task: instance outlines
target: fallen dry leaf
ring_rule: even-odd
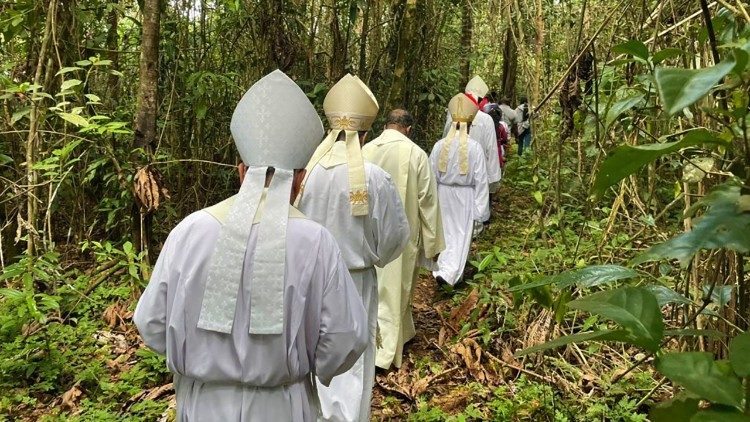
[[[453,323],[460,326],[461,323],[466,320],[469,315],[476,306],[478,302],[478,291],[475,287],[470,293],[459,307],[452,310],[450,316]]]
[[[77,401],[82,394],[82,391],[75,385],[72,387],[62,395],[62,406],[68,409],[72,410],[76,408]]]

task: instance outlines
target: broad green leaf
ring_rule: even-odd
[[[491,255],[487,255],[479,264],[477,268],[480,272],[487,268],[487,267],[492,261],[494,257],[494,255],[490,254]]]
[[[655,246],[635,258],[632,263],[636,265],[646,262],[664,259],[678,259],[684,268],[696,253],[703,249],[717,249],[724,248],[743,253],[750,253],[750,213],[744,211],[739,207],[740,195],[740,187],[729,182],[718,186],[696,204],[697,207],[707,207],[706,213],[694,220],[693,229]]]
[[[542,286],[534,289],[528,290],[527,293],[536,303],[546,308],[551,309],[554,304],[554,300],[549,286]]]
[[[10,123],[11,127],[13,125],[20,120],[30,114],[31,109],[30,107],[26,107],[17,111],[12,115]]]
[[[711,290],[711,286],[705,285],[701,287],[702,289],[704,297],[707,297],[710,291],[710,302],[717,305],[721,308],[725,306],[730,302],[733,286],[729,285],[715,286]]]
[[[666,305],[671,303],[684,304],[690,304],[694,303],[683,295],[665,286],[657,284],[652,284],[644,287],[652,293],[656,298],[660,308]]]
[[[82,84],[82,81],[81,81],[77,79],[70,79],[65,81],[61,84],[60,91],[65,91],[70,89],[78,85]]]
[[[735,65],[734,59],[723,61],[715,66],[699,69],[666,68],[662,67],[656,68],[654,74],[660,97],[666,111],[671,115],[678,113],[684,108],[691,105],[703,97],[733,69]]]
[[[683,170],[682,181],[690,183],[697,183],[704,179],[710,170],[711,171],[715,166],[715,160],[711,157],[693,157],[690,161],[685,163]]]
[[[605,193],[606,189],[664,155],[686,148],[704,144],[727,144],[714,133],[704,129],[698,129],[689,132],[679,141],[641,145],[622,145],[614,149],[602,164],[598,172],[591,192],[598,197]]]
[[[689,421],[692,416],[698,412],[699,399],[685,398],[683,399],[675,399],[659,404],[652,408],[649,414],[649,417],[652,422],[664,422]]]
[[[98,96],[94,94],[85,94],[85,96],[89,101],[97,103],[101,101],[101,98]]]
[[[58,115],[65,120],[77,126],[88,126],[88,121],[82,116],[70,113],[59,112]]]
[[[63,67],[63,68],[59,70],[56,74],[56,76],[71,72],[74,71],[83,69],[80,67]]]
[[[604,317],[613,321],[628,331],[629,335],[627,342],[644,348],[651,351],[658,350],[663,337],[664,325],[660,309],[654,295],[644,288],[632,287],[627,286],[612,290],[598,292],[572,301],[567,305],[571,308],[581,310]]]
[[[612,49],[613,52],[623,54],[627,54],[644,60],[644,61],[648,59],[649,53],[648,49],[644,43],[640,41],[636,40],[631,40],[624,43],[616,45]]]
[[[0,165],[4,165],[12,163],[14,161],[13,158],[5,154],[0,154]]]
[[[729,349],[729,358],[733,369],[736,374],[741,377],[746,377],[750,376],[750,332],[745,332],[738,335],[731,341]]]
[[[690,419],[690,422],[750,422],[750,416],[743,414],[737,410],[733,409],[711,409],[698,412]]]
[[[677,352],[664,354],[656,359],[655,364],[657,370],[674,382],[680,385],[690,392],[700,397],[713,402],[733,406],[738,406],[742,403],[743,393],[742,384],[734,374],[724,368],[715,361],[711,353],[705,352]]]
[[[565,272],[552,276],[545,277],[537,281],[512,287],[508,290],[513,291],[524,290],[547,285],[554,284],[559,288],[563,288],[571,286],[575,284],[582,288],[588,288],[623,279],[634,278],[639,274],[632,269],[616,265],[595,265],[584,268]]]
[[[685,54],[683,50],[676,48],[666,48],[658,52],[654,53],[652,57],[652,61],[654,64],[658,64],[665,60],[679,56]]]
[[[536,201],[539,205],[542,205],[543,203],[543,195],[541,191],[534,191],[533,194],[533,196]]]
[[[69,155],[83,140],[74,140],[67,143],[61,148],[56,149],[52,151],[53,155],[58,157],[62,160],[66,159]]]
[[[637,104],[642,101],[645,95],[643,94],[637,94],[615,102],[607,111],[605,122],[605,127],[609,128],[615,121],[618,117],[635,106]]]
[[[595,340],[602,341],[616,341],[625,342],[628,334],[625,330],[603,330],[599,331],[578,333],[557,338],[548,342],[524,349],[516,353],[515,356],[518,357],[564,346],[569,344]]]

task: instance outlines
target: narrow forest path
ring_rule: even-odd
[[[388,371],[378,370],[372,405],[373,420],[405,420],[420,409],[428,409],[426,417],[418,420],[441,420],[444,416],[462,412],[472,401],[472,396],[478,391],[472,384],[478,384],[491,387],[503,382],[502,369],[486,366],[488,356],[475,339],[479,333],[475,330],[467,330],[464,325],[470,314],[478,305],[477,290],[465,281],[470,280],[477,269],[467,262],[464,281],[458,284],[452,292],[439,289],[434,278],[423,270],[419,277],[413,300],[413,311],[416,328],[416,337],[406,345],[403,366],[397,370],[394,366]],[[503,247],[503,239],[512,232],[519,237],[528,224],[528,216],[532,211],[528,205],[529,193],[523,194],[516,185],[513,175],[505,176],[499,191],[492,198],[492,218],[490,224],[472,243],[469,261],[476,259],[477,252],[494,246]]]

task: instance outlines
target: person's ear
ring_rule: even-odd
[[[406,129],[406,136],[409,136],[412,130],[412,126],[408,126]]]
[[[240,183],[241,185],[244,181],[245,176],[248,168],[245,164],[241,162],[237,167],[239,176]]]
[[[296,169],[294,172],[290,201],[291,204],[294,204],[298,195],[300,194],[301,187],[304,181],[306,173],[306,169]]]

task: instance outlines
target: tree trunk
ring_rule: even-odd
[[[502,96],[505,99],[511,103],[509,104],[515,104],[516,96],[516,83],[517,61],[517,47],[510,26],[509,26],[506,32],[505,42],[503,52]]]
[[[107,52],[107,59],[112,60],[112,69],[118,70],[119,66],[119,62],[118,23],[118,17],[117,0],[114,0],[110,6],[111,8],[108,15],[108,19],[109,27],[106,40]],[[119,77],[113,73],[109,73],[107,84],[109,94],[108,102],[113,108],[119,103]]]
[[[542,63],[543,51],[545,32],[545,28],[543,4],[542,0],[536,0],[536,17],[535,21],[536,31],[537,32],[535,42],[535,73],[536,77],[531,77],[532,91],[530,96],[531,104],[537,104],[540,100],[540,87],[541,75],[543,74]]]
[[[332,0],[331,11],[331,26],[332,42],[331,59],[329,71],[329,79],[334,82],[344,76],[347,60],[347,45],[346,47],[344,36],[342,36],[341,27],[339,16],[339,9],[336,0]]]
[[[140,77],[137,97],[138,103],[134,125],[134,147],[143,149],[147,157],[151,157],[156,140],[157,132],[156,124],[157,112],[158,76],[160,9],[160,0],[144,0],[142,12],[142,33],[140,63]],[[148,250],[151,224],[151,214],[140,213],[140,207],[134,203],[133,210],[133,224],[132,231],[135,245],[139,251]]]
[[[473,25],[472,6],[470,0],[462,0],[462,17],[461,38],[460,43],[461,47],[460,52],[460,70],[459,91],[463,91],[470,78],[470,58],[472,50],[472,37]]]
[[[395,107],[405,107],[405,95],[407,83],[407,50],[415,47],[409,43],[414,41],[414,37],[411,36],[416,5],[416,0],[405,0],[398,6],[402,8],[401,18],[397,27],[398,33],[395,49],[395,59],[393,62],[393,75],[387,100],[385,103],[387,111]]]
[[[358,72],[361,78],[365,78],[366,72],[366,62],[367,42],[369,29],[370,11],[370,0],[365,0],[363,4],[363,21],[360,34],[359,47],[359,59]]]
[[[34,166],[37,161],[40,141],[37,129],[40,119],[40,104],[43,99],[35,99],[44,74],[44,65],[51,40],[55,13],[56,13],[57,2],[52,0],[48,7],[44,32],[34,75],[34,88],[32,94],[34,102],[29,115],[29,130],[26,142],[26,168],[27,196],[26,211],[27,246],[26,251],[29,256],[35,255],[37,247],[36,242],[38,235],[36,227],[38,210],[38,197],[37,193],[38,173]]]

